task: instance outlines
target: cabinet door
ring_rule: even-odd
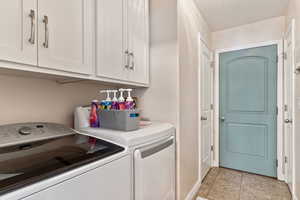
[[[91,0],[39,0],[38,6],[39,14],[39,49],[38,62],[39,66],[47,68],[59,70],[84,74],[92,74],[92,9]]]
[[[130,61],[129,67],[131,71],[130,76],[130,80],[134,82],[147,84],[149,81],[149,57],[148,59],[149,50],[149,0],[128,0],[128,9],[129,39]]]
[[[97,52],[96,56],[97,70],[97,75],[103,77],[123,80],[127,80],[128,69],[126,66],[128,62],[128,58],[126,54],[127,40],[127,22],[126,9],[127,5],[126,1],[122,0],[98,0],[96,4],[97,4],[97,12],[96,10],[97,22],[96,34],[97,42],[96,50]]]
[[[37,44],[35,36],[36,36],[36,17],[37,13],[36,8],[37,4],[36,0],[28,0],[24,1],[18,0],[1,0],[0,11],[0,23],[1,27],[0,36],[0,60],[8,61],[33,65],[37,65]],[[31,42],[28,40],[31,39]]]

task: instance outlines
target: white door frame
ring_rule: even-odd
[[[277,89],[277,105],[278,109],[277,124],[277,158],[278,160],[277,177],[280,181],[285,179],[283,169],[283,165],[284,165],[283,161],[284,157],[283,150],[283,95],[283,40],[274,40],[276,41],[271,41],[252,44],[239,46],[234,48],[224,49],[219,49],[215,51],[215,68],[214,75],[215,79],[214,83],[215,87],[214,94],[214,98],[215,112],[214,119],[215,123],[214,130],[215,135],[214,140],[215,154],[213,166],[219,167],[220,154],[219,151],[219,136],[220,132],[219,123],[219,107],[220,109],[219,102],[219,84],[220,80],[219,73],[219,56],[221,53],[240,50],[251,48],[261,47],[265,46],[274,45],[278,45],[278,66]]]
[[[201,143],[202,145],[201,138],[201,132],[202,128],[201,123],[202,125],[201,118],[201,91],[200,93],[201,85],[201,50],[202,52],[201,45],[202,43],[207,47],[211,54],[211,63],[213,60],[213,52],[202,38],[201,34],[199,32],[198,41],[198,67],[197,65],[198,71],[198,78],[197,76],[198,84],[198,111],[198,157],[199,161],[198,172],[198,182],[200,181],[201,184],[202,180],[202,152],[201,147],[202,149]],[[212,109],[211,114],[211,141],[211,146],[213,146],[214,140],[214,113]],[[212,80],[211,87],[211,97],[212,103],[211,101],[212,105],[214,101],[214,85],[215,83],[213,70],[211,73],[211,82]],[[211,166],[213,166],[213,162],[214,158],[213,155],[213,151],[211,151]]]
[[[292,169],[293,173],[292,182],[292,194],[294,194],[295,190],[295,171],[296,173],[295,164],[295,142],[294,144],[295,138],[295,122],[294,124],[295,118],[295,99],[296,101],[295,92],[295,74],[294,72],[292,79],[293,84],[292,87],[292,101],[293,106],[292,113],[292,138],[293,154],[292,161],[293,159],[293,164]],[[292,39],[292,50],[293,48],[292,55],[292,61],[291,61],[293,69],[292,71],[295,72],[296,65],[295,60],[295,53],[296,49],[295,38],[295,23],[296,23],[295,19],[292,19],[287,29],[286,30],[284,37],[284,41],[288,34],[293,34],[291,35]],[[288,175],[286,172],[285,177],[286,183],[288,180]],[[286,155],[285,149],[284,149],[284,155]],[[286,164],[284,169],[286,170],[287,166]],[[284,47],[284,51],[286,51],[285,46]]]

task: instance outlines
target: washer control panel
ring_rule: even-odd
[[[78,133],[74,130],[65,126],[60,124],[50,123],[22,123],[20,124],[13,124],[0,126],[0,147],[3,147],[32,142],[37,141],[55,138],[68,135],[76,134]]]

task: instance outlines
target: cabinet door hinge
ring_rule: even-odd
[[[278,106],[276,108],[276,115],[278,115],[279,111]]]
[[[284,111],[288,111],[288,105],[284,105]]]
[[[212,103],[210,106],[211,110],[215,109],[214,108],[214,105]]]
[[[215,62],[213,61],[211,61],[210,65],[212,66],[210,67],[214,69],[215,65]]]
[[[212,145],[211,147],[211,151],[214,151],[214,146]]]
[[[288,163],[288,157],[286,155],[284,158],[284,162],[287,163]]]
[[[277,168],[279,164],[278,163],[278,159],[276,159],[276,166]]]

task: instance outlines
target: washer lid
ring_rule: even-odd
[[[32,184],[58,175],[63,173],[94,162],[108,157],[118,153],[124,150],[122,147],[93,137],[77,134],[57,138],[14,145],[0,148],[0,195]]]
[[[83,128],[77,131],[83,132],[81,133],[89,135],[105,140],[106,140],[119,145],[130,148],[130,147],[134,147],[142,145],[162,138],[169,137],[175,134],[175,129],[173,125],[168,123],[154,122],[150,125],[141,127],[139,130],[132,131],[128,132],[108,129],[100,128]]]

